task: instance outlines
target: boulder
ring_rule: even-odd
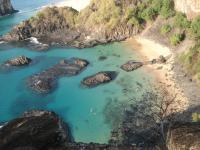
[[[89,63],[88,61],[83,59],[77,58],[70,58],[72,59],[68,59],[62,60],[57,64],[48,69],[45,70],[37,74],[33,75],[27,79],[27,85],[34,91],[38,93],[48,93],[52,91],[56,86],[56,82],[59,77],[68,76],[74,76],[78,74],[86,68]]]
[[[200,147],[200,123],[198,122],[187,122],[185,123],[177,122],[168,129],[167,138],[167,145],[168,149],[173,150],[179,149],[180,150],[198,150]]]
[[[94,75],[87,77],[84,79],[83,78],[82,84],[88,87],[95,87],[101,84],[107,83],[115,79],[117,75],[117,73],[113,71],[107,71],[105,72],[100,72]]]
[[[157,63],[166,63],[167,60],[166,59],[164,56],[160,55],[157,61],[159,62]]]
[[[4,63],[5,66],[22,66],[30,64],[32,60],[29,58],[25,56],[20,56],[9,60]]]
[[[17,149],[22,150],[22,149],[27,150],[46,150],[50,148],[53,149],[61,146],[66,142],[71,142],[71,135],[67,127],[62,121],[55,113],[46,111],[35,110],[33,111],[25,112],[22,116],[9,122],[3,126],[0,130],[0,149],[3,150],[13,150]]]
[[[122,65],[121,68],[122,69],[128,72],[133,71],[143,66],[143,63],[142,62],[128,61],[128,62]]]

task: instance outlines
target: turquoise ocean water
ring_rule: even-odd
[[[25,55],[34,59],[34,63],[27,67],[11,70],[7,72],[0,72],[0,122],[5,122],[19,116],[25,111],[33,109],[42,109],[55,111],[58,114],[70,125],[75,141],[90,142],[107,143],[112,129],[111,122],[107,121],[109,119],[115,119],[120,116],[119,111],[116,106],[107,108],[111,101],[118,106],[118,101],[126,102],[130,100],[130,99],[139,95],[138,83],[142,84],[142,86],[145,86],[147,80],[151,80],[151,78],[144,70],[140,69],[134,72],[128,73],[125,72],[120,69],[120,65],[129,60],[137,60],[137,55],[132,48],[122,43],[115,43],[104,46],[100,46],[80,50],[71,48],[52,48],[48,51],[44,52],[38,52],[27,49],[28,48],[15,47],[8,45],[4,45],[0,44],[0,63],[2,63],[8,59],[21,55]],[[78,57],[86,59],[91,63],[86,70],[79,75],[74,77],[64,77],[59,79],[58,88],[53,92],[47,95],[38,95],[27,89],[25,82],[28,76],[41,71],[57,63],[64,58],[70,58],[72,57]],[[52,2],[49,0],[33,0],[29,1],[25,0],[13,0],[13,3],[16,9],[21,10],[17,14],[0,18],[0,34],[3,34],[7,32],[16,24],[29,17],[35,13],[39,8]],[[91,89],[84,88],[80,84],[81,80],[85,77],[99,72],[100,71],[117,71],[119,74],[114,82]],[[106,56],[107,60],[100,61],[99,56]]]

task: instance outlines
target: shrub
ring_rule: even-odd
[[[162,6],[162,1],[164,0],[152,0],[152,6],[155,12],[156,11],[158,14],[161,10]]]
[[[167,25],[163,25],[160,30],[160,33],[164,35],[164,34],[169,33],[172,29],[172,28],[168,23]]]
[[[180,12],[176,13],[176,16],[174,18],[174,25],[175,27],[184,28],[185,29],[190,27],[190,21],[188,21],[186,15]]]
[[[200,16],[196,18],[191,24],[190,33],[191,31],[191,36],[196,39],[198,40],[200,37]]]
[[[132,18],[128,20],[128,23],[129,25],[139,27],[140,26],[140,22],[138,18],[134,17],[132,17]]]
[[[150,19],[150,21],[154,19],[156,15],[156,14],[155,10],[151,7],[147,7],[149,8],[144,9],[142,13],[141,14],[142,19],[147,20],[145,21],[149,21]]]
[[[182,34],[175,34],[171,36],[170,39],[170,43],[175,46],[179,44],[184,38],[184,35]]]
[[[173,0],[163,0],[162,5],[161,11],[160,12],[161,16],[165,17],[163,18],[168,18],[174,16],[175,13],[174,8],[174,4]]]

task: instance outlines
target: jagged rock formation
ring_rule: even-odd
[[[14,13],[17,11],[15,10],[14,10],[12,5],[10,1],[11,0],[0,0],[0,16],[1,16]]]
[[[198,0],[174,0],[175,5],[175,9],[178,11],[180,11],[186,14],[189,19],[192,19],[198,16],[199,14],[200,16],[200,1]]]
[[[30,64],[32,60],[29,58],[25,56],[20,56],[9,60],[4,63],[5,66],[22,66]]]
[[[109,83],[110,82],[116,78],[117,74],[116,72],[112,71],[107,71],[105,72],[100,72],[96,74],[89,77],[85,77],[87,78],[83,79],[82,84],[88,87],[95,87],[101,84]]]
[[[66,141],[69,142],[71,141],[70,132],[69,134],[68,130],[64,124],[55,113],[46,111],[41,111],[35,110],[37,111],[32,111],[24,113],[22,117],[15,119],[9,122],[4,126],[0,129],[0,149],[3,150],[25,149],[39,150],[52,148],[51,149],[62,146]]]
[[[121,68],[122,69],[128,72],[133,71],[143,66],[143,63],[142,62],[128,61],[128,62],[122,65]]]

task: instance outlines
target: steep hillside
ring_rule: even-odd
[[[177,11],[180,11],[186,14],[189,19],[193,19],[199,15],[200,15],[200,1],[198,0],[174,0],[175,4],[175,7]]]
[[[106,43],[114,41],[120,41],[130,37],[140,32],[145,26],[148,21],[152,21],[160,14],[166,18],[172,16],[174,13],[173,7],[172,0],[149,0],[145,1],[139,0],[92,0],[89,6],[80,12],[79,13],[75,10],[71,8],[65,7],[59,8],[55,7],[47,8],[38,13],[37,15],[15,27],[10,33],[4,36],[4,40],[11,41],[22,41],[27,39],[33,36],[38,38],[41,41],[48,44],[56,44],[64,45],[81,48],[94,46],[94,45]]]

